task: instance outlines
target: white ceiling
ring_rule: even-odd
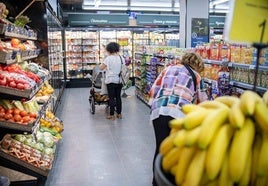
[[[179,4],[179,0],[126,0],[83,0],[82,9],[86,10],[105,11],[115,10],[124,11],[128,10],[133,11],[162,11],[179,12],[180,7]],[[210,4],[210,12],[225,13],[227,13],[229,8],[229,0],[209,0]]]

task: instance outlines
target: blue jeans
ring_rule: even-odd
[[[121,114],[122,109],[121,92],[122,88],[122,84],[109,83],[111,84],[107,84],[107,88],[109,100],[110,111],[110,115],[114,115],[115,109],[117,114]]]

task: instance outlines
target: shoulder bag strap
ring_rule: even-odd
[[[125,83],[123,78],[121,77],[122,71],[123,61],[121,55],[119,55],[119,57],[121,61],[121,67],[119,75],[118,73],[120,79],[120,76],[123,84]],[[120,80],[119,81],[120,83]]]
[[[197,82],[196,77],[193,71],[189,66],[184,64],[184,65],[187,69],[192,77],[194,85],[194,89],[196,93],[197,87]]]

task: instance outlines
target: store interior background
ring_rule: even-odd
[[[142,95],[146,95],[144,90],[148,91],[148,86],[144,85],[144,89],[138,87],[137,78],[142,83],[147,83],[144,78],[143,80],[135,74],[135,60],[141,60],[145,48],[153,55],[148,55],[147,62],[150,61],[150,57],[156,55],[152,49],[155,47],[186,48],[180,45],[181,37],[184,36],[180,27],[181,17],[181,2],[196,3],[196,9],[208,10],[206,35],[208,36],[208,42],[223,39],[224,25],[229,9],[229,0],[1,0],[7,7],[9,11],[8,18],[12,23],[17,15],[25,15],[29,17],[31,21],[27,26],[37,32],[37,39],[35,43],[41,51],[37,58],[32,60],[37,63],[48,68],[51,73],[52,77],[49,81],[54,89],[53,110],[55,114],[61,102],[61,98],[66,88],[87,87],[91,86],[90,76],[93,68],[101,63],[104,58],[105,45],[112,41],[118,42],[122,47],[121,53],[125,58],[129,60],[128,64],[132,71],[131,77],[132,85],[135,85],[136,96],[146,103],[149,102]],[[46,177],[41,176],[35,172],[29,172],[24,170],[27,174],[36,176],[45,182]],[[242,67],[249,70],[252,66],[250,64],[244,65],[236,64],[232,67]],[[252,83],[249,84],[242,82],[242,88],[250,89]],[[268,68],[263,66],[264,75],[268,75]],[[267,91],[267,85],[258,89],[262,91]],[[200,6],[201,2],[206,2],[208,6]],[[2,135],[10,132],[1,129]],[[211,64],[222,65],[217,60]],[[14,166],[14,171],[22,168],[19,166]],[[159,72],[166,65],[159,65]],[[137,94],[137,89],[140,89],[141,94]],[[171,53],[169,56],[175,55]]]
[[[180,0],[161,0],[157,1],[149,0],[50,0],[46,1],[42,0],[26,0],[19,3],[15,0],[3,0],[9,10],[9,18],[12,19],[22,12],[32,20],[28,25],[38,32],[38,40],[40,41],[43,53],[39,57],[40,63],[48,67],[53,73],[54,79],[52,83],[54,87],[58,88],[58,95],[62,92],[64,87],[84,87],[90,86],[88,75],[91,73],[94,66],[102,61],[104,50],[103,46],[111,41],[122,42],[127,42],[126,46],[122,47],[122,54],[127,55],[131,62],[130,67],[133,69],[132,80],[134,79],[134,69],[132,65],[135,57],[135,52],[137,49],[137,45],[153,45],[179,47],[180,30],[179,26],[180,4]],[[228,10],[228,0],[209,0],[209,8],[203,7],[209,10],[210,27],[213,28],[213,36],[222,36],[225,17]],[[172,18],[173,24],[149,23],[142,23],[137,20],[138,16],[145,16],[160,18],[160,20]],[[85,46],[76,46],[83,45],[81,38],[83,37],[89,38],[94,37],[94,39],[85,41],[90,43],[94,42],[96,46],[91,46],[87,49],[96,51],[95,53],[89,52],[80,59],[74,56],[80,56],[87,53],[81,50],[85,50]],[[91,23],[87,20],[78,22],[74,19],[89,19],[92,15],[97,19],[112,17],[107,22]],[[55,51],[54,44],[56,38],[58,43],[63,44],[57,49],[60,53],[55,56]],[[125,23],[116,23],[115,19],[120,19],[125,16],[128,19]],[[174,18],[177,22],[174,25]],[[46,59],[46,55],[51,57]],[[83,63],[87,60],[87,64]]]

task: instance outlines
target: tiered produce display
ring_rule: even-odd
[[[25,16],[21,16],[13,23],[4,19],[5,16],[0,17],[1,37],[5,39],[0,41],[0,129],[0,165],[35,177],[41,182],[47,177],[52,167],[56,149],[57,142],[61,139],[61,133],[63,130],[63,122],[50,111],[52,106],[51,102],[54,92],[54,88],[49,83],[51,76],[50,71],[35,63],[30,60],[37,57],[40,51],[35,45],[34,41],[37,40],[37,34],[30,29],[23,28],[30,20]]]
[[[185,118],[175,119],[170,122],[171,131],[169,136],[161,143],[160,149],[160,153],[162,157],[161,166],[164,174],[172,174],[174,179],[169,181],[177,185],[191,186],[214,185],[224,186],[233,185],[268,185],[268,163],[267,159],[268,155],[268,119],[267,115],[268,111],[268,91],[261,97],[256,93],[250,90],[245,90],[241,97],[223,96],[219,97],[212,101],[206,101],[196,105],[191,104],[182,106],[182,110],[185,114]]]

